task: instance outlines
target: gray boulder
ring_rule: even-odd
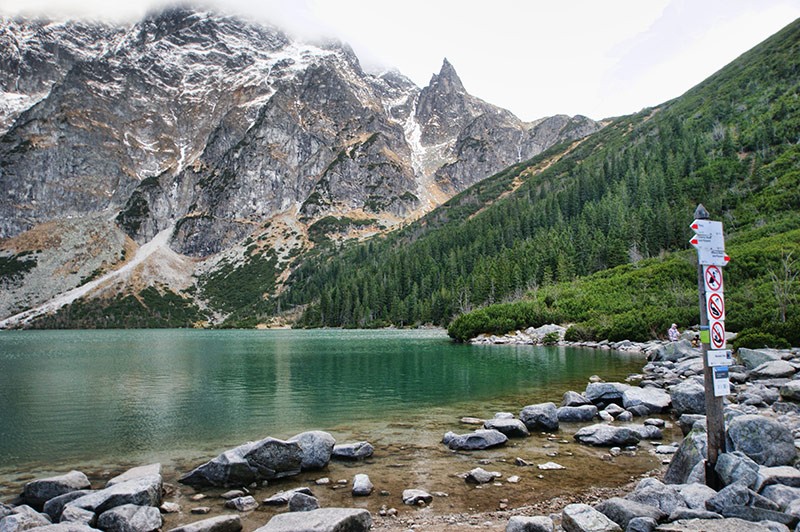
[[[573,391],[568,391],[563,394],[561,405],[563,407],[575,407],[587,405],[592,405],[591,401],[583,395],[577,392]]]
[[[291,495],[288,501],[288,507],[290,512],[306,512],[318,509],[320,506],[318,499],[316,497],[300,492],[296,492]]]
[[[557,409],[554,403],[543,403],[525,406],[521,411],[519,417],[530,431],[540,430],[553,431],[558,429],[558,422]]]
[[[578,442],[595,446],[603,446],[608,447],[637,445],[641,439],[635,431],[625,427],[618,427],[602,424],[595,424],[590,426],[582,428],[575,433],[574,437]]]
[[[688,508],[684,507],[685,508],[678,508],[669,515],[667,519],[668,522],[690,519],[721,519],[724,517],[717,513],[708,510]]]
[[[624,408],[629,409],[636,407],[644,407],[648,414],[655,414],[662,413],[668,410],[671,404],[671,399],[670,395],[661,389],[650,387],[641,388],[637,387],[633,387],[623,392],[623,404]]]
[[[649,478],[641,481],[637,486],[635,490],[624,497],[625,499],[659,509],[667,516],[677,509],[687,507],[686,501],[676,487],[670,485],[666,485],[657,479]]]
[[[766,362],[752,369],[750,373],[750,379],[771,379],[790,378],[796,373],[796,368],[788,362],[780,360]]]
[[[678,424],[684,436],[688,435],[691,430],[692,430],[696,423],[701,423],[704,431],[706,424],[706,419],[707,419],[705,415],[691,414],[681,414],[678,420]]]
[[[332,452],[332,456],[339,459],[354,460],[359,460],[368,458],[372,456],[374,452],[374,447],[368,442],[363,441],[359,442],[335,445]]]
[[[625,412],[625,409],[621,406],[615,403],[611,403],[605,407],[604,412],[605,412],[616,418]]]
[[[715,512],[727,517],[742,517],[735,515],[730,515],[726,514],[726,510],[731,507],[751,506],[776,511],[779,509],[778,505],[772,501],[758,494],[742,483],[736,483],[722,489],[717,494],[706,501],[706,508],[711,511]]]
[[[490,430],[496,430],[503,433],[509,438],[518,437],[526,437],[530,435],[530,432],[524,423],[518,419],[500,418],[494,418],[485,421],[484,428]]]
[[[754,489],[759,492],[765,487],[770,485],[779,484],[792,487],[800,487],[800,471],[794,467],[790,466],[780,466],[770,467],[762,466],[758,468],[757,479]]]
[[[97,516],[93,511],[71,506],[67,506],[62,513],[60,520],[63,523],[70,523],[81,524],[87,526],[94,527],[97,520]]]
[[[753,488],[758,480],[758,472],[759,466],[745,454],[739,451],[727,453],[723,453],[719,455],[716,463],[715,470],[720,479],[725,486],[739,482],[744,484],[749,488]]]
[[[604,514],[585,504],[569,504],[562,511],[562,527],[565,532],[622,532],[622,528]]]
[[[703,427],[698,424],[682,441],[677,453],[672,458],[664,477],[665,484],[683,484],[687,483],[694,468],[699,464],[703,468],[703,462],[707,456],[707,435]]]
[[[423,490],[415,489],[407,489],[402,492],[402,500],[405,505],[417,505],[421,503],[428,504],[433,501],[433,496],[427,492]]]
[[[248,512],[258,508],[259,504],[252,495],[246,495],[248,496],[235,497],[230,499],[225,502],[225,508],[234,509],[240,512]]]
[[[598,414],[597,406],[589,404],[590,405],[574,406],[562,406],[557,409],[557,418],[559,422],[591,422]]]
[[[65,505],[72,501],[90,493],[90,490],[78,490],[50,499],[44,504],[43,511],[46,514],[55,522],[59,521]]]
[[[590,400],[594,404],[602,403],[607,404],[612,402],[618,404],[622,403],[623,393],[632,387],[628,384],[616,382],[596,382],[588,384],[584,394],[586,398]]]
[[[796,402],[800,402],[800,380],[793,380],[783,385],[780,389],[780,395],[784,400]]]
[[[45,502],[53,498],[73,491],[89,489],[91,485],[85,474],[78,471],[74,470],[63,475],[36,480],[29,482],[24,486],[23,493],[23,500],[34,508],[41,509]]]
[[[0,519],[12,514],[13,512],[13,508],[3,503],[0,503]]]
[[[50,525],[51,523],[47,515],[38,512],[28,505],[22,505],[14,507],[11,511],[11,514],[0,519],[0,532],[17,532],[38,527]]]
[[[656,530],[660,532],[695,532],[699,531],[708,532],[778,532],[774,527],[777,523],[758,523],[736,518],[724,518],[722,519],[695,519],[681,520],[666,524],[661,524]],[[784,528],[781,530],[789,530]]]
[[[257,480],[269,480],[300,474],[303,457],[303,452],[298,442],[288,442],[273,438],[265,438],[257,443],[243,456],[255,472]]]
[[[372,525],[372,518],[370,512],[364,509],[342,508],[323,508],[305,512],[293,512],[276,515],[263,527],[259,528],[254,532],[368,532]]]
[[[461,435],[457,435],[448,442],[448,447],[453,450],[481,450],[503,445],[508,441],[508,437],[504,434],[495,430],[483,430],[475,430],[474,432]]]
[[[776,421],[760,415],[740,415],[729,421],[727,431],[727,448],[732,451],[737,450],[741,451],[760,465],[775,466],[791,464],[797,456],[797,451],[794,445],[794,439],[791,431],[787,427]]]
[[[635,517],[629,521],[628,525],[626,528],[625,532],[653,532],[658,525],[657,521],[651,518],[647,517]]]
[[[737,354],[743,365],[749,370],[751,370],[767,362],[781,360],[781,356],[780,353],[766,349],[759,349],[757,350],[745,348],[741,348],[737,350]]]
[[[331,434],[323,431],[309,431],[296,435],[287,441],[298,443],[302,451],[302,455],[301,470],[314,470],[321,469],[327,466],[330,461],[335,444],[335,440]]]
[[[79,523],[66,522],[64,523],[59,523],[36,527],[28,530],[34,530],[37,532],[97,532],[98,529]]]
[[[497,472],[491,472],[487,471],[482,468],[478,467],[473,469],[466,474],[465,480],[477,484],[485,484],[494,481],[494,479],[499,477],[502,475]]]
[[[639,435],[640,440],[660,440],[663,438],[663,434],[660,428],[651,425],[637,424],[629,425],[625,427],[635,432]]]
[[[757,507],[747,506],[732,506],[724,509],[721,513],[724,517],[734,518],[738,518],[753,522],[761,522],[768,521],[778,523],[793,528],[798,524],[798,518],[794,516],[781,512]]]
[[[607,516],[610,519],[625,529],[628,525],[631,519],[638,517],[648,517],[659,521],[667,517],[667,514],[657,508],[631,500],[615,497],[595,505],[595,509]]]
[[[171,529],[169,532],[239,532],[242,528],[241,518],[237,515],[221,515]]]
[[[705,414],[705,390],[703,384],[694,379],[687,379],[679,384],[671,387],[669,391],[674,411],[679,416],[683,414]]]
[[[554,532],[554,523],[550,517],[542,516],[529,517],[519,516],[514,516],[509,519],[506,527],[505,532]]]
[[[369,496],[374,489],[374,487],[367,474],[357,474],[354,476],[353,483],[352,494],[355,496]]]
[[[287,505],[291,497],[296,493],[302,493],[313,496],[312,491],[307,487],[300,487],[292,489],[278,492],[262,501],[265,505],[276,506]]]
[[[105,512],[100,515],[97,521],[98,527],[106,532],[152,532],[160,529],[163,524],[163,519],[158,508],[152,507],[146,507],[127,504],[112,509]]]
[[[787,486],[779,484],[774,484],[764,487],[761,491],[761,495],[771,500],[776,503],[781,511],[784,511],[791,502],[796,500],[800,500],[800,488]]]
[[[154,463],[148,465],[140,466],[129,469],[123,473],[111,479],[106,483],[106,487],[108,487],[131,480],[143,477],[157,475],[161,475],[161,463]]]
[[[248,442],[233,449],[227,450],[208,462],[196,468],[179,479],[182,484],[198,486],[214,486],[223,487],[241,485],[248,485],[256,480],[256,472],[244,456],[257,444],[253,442]]]
[[[89,510],[99,515],[112,508],[128,504],[160,507],[162,491],[162,479],[159,474],[134,479],[114,485],[105,489],[89,493],[66,504],[64,511],[71,506]]]
[[[693,348],[690,341],[684,339],[677,342],[670,342],[657,347],[650,352],[648,356],[649,359],[656,362],[675,362],[690,357],[695,357],[701,354]]]

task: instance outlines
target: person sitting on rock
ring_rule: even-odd
[[[679,340],[680,334],[677,327],[677,324],[673,323],[668,331],[668,337],[671,342],[676,342]]]

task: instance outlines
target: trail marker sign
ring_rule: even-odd
[[[725,252],[722,222],[702,219],[695,219],[690,226],[696,235],[689,242],[698,250],[698,260],[701,265],[710,265],[725,266],[730,259]]]

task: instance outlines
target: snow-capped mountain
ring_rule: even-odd
[[[93,238],[85,231],[100,224],[113,233],[121,230],[135,241],[126,244],[131,252],[169,229],[168,245],[178,256],[211,259],[255,236],[278,247],[289,224],[301,242],[305,228],[328,215],[374,220],[374,226],[387,228],[427,212],[464,188],[511,164],[532,157],[553,144],[591,134],[601,126],[585,117],[552,117],[530,124],[467,93],[449,61],[422,90],[396,71],[373,74],[365,72],[350,47],[337,42],[307,43],[296,41],[278,29],[228,16],[176,7],[153,15],[128,28],[86,23],[0,19],[0,229],[1,246],[9,257],[26,251],[49,252],[34,235],[48,224],[61,224],[83,235],[72,247],[85,249]],[[113,271],[129,259],[116,248],[113,254],[88,251],[81,265],[44,268],[41,262],[27,274],[5,282],[10,291],[0,301],[0,317],[85,282],[88,273]]]

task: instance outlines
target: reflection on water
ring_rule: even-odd
[[[110,331],[0,331],[0,471],[19,471],[56,461],[66,464],[88,460],[118,464],[135,454],[160,459],[170,453],[220,449],[267,436],[287,437],[307,429],[340,430],[350,436],[378,426],[437,417],[450,419],[464,413],[491,415],[491,408],[515,408],[545,400],[558,401],[566,389],[584,389],[587,377],[595,373],[614,380],[639,370],[643,361],[638,357],[561,348],[463,346],[451,343],[442,331],[349,331],[331,330],[297,331],[116,330]]]

